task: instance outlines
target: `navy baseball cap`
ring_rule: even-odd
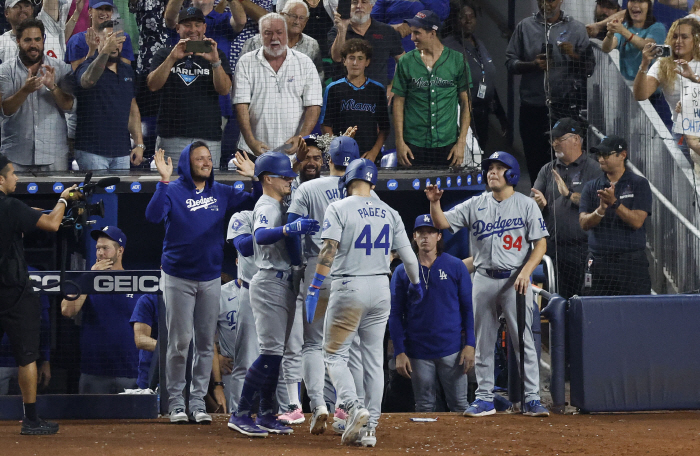
[[[559,120],[555,124],[550,132],[546,133],[548,136],[551,132],[551,138],[559,138],[565,135],[570,133],[574,133],[580,136],[584,135],[583,134],[583,130],[579,122],[571,118],[567,117]]]
[[[615,153],[617,153],[628,150],[628,145],[626,141],[622,138],[618,136],[610,135],[612,136],[607,136],[596,146],[591,147],[590,151],[595,154],[600,155],[606,156]]]
[[[106,236],[112,240],[118,243],[120,247],[125,247],[126,241],[127,239],[125,235],[122,230],[115,226],[106,226],[100,230],[95,230],[91,231],[91,237],[97,241],[100,236]]]
[[[94,9],[98,8],[102,6],[109,6],[113,8],[114,8],[114,4],[113,0],[89,0],[89,7],[93,9]]]
[[[438,31],[441,25],[441,21],[438,15],[432,11],[428,10],[419,11],[412,19],[407,19],[403,21],[410,26],[422,28],[428,30],[433,30]]]
[[[434,226],[432,218],[430,214],[422,214],[424,215],[419,215],[416,219],[414,225],[414,231],[421,227],[430,227],[435,229],[437,230],[439,229]]]
[[[187,21],[197,21],[205,23],[205,17],[202,10],[192,6],[191,7],[185,8],[181,10],[178,15],[178,24]]]

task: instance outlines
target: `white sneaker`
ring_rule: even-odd
[[[328,419],[329,413],[327,408],[325,405],[321,405],[313,409],[310,425],[310,430],[311,434],[315,435],[319,435],[324,433],[326,428],[326,423]]]
[[[334,421],[332,425],[332,428],[334,432],[341,435],[343,434],[345,430],[346,420],[341,419],[337,417],[334,417]]]
[[[191,420],[197,423],[198,424],[211,424],[212,420],[212,418],[209,414],[208,415],[204,409],[199,409],[192,413],[191,414]]]
[[[188,422],[188,418],[186,413],[185,413],[184,409],[180,408],[173,410],[169,413],[169,418],[171,423],[179,424],[183,424]]]
[[[368,410],[357,401],[348,411],[349,416],[346,422],[346,427],[341,439],[341,443],[345,445],[352,445],[356,444],[360,437],[360,432],[363,426],[367,424],[370,415]]]
[[[368,425],[364,426],[360,432],[360,440],[359,442],[361,446],[366,447],[376,447],[376,428]]]

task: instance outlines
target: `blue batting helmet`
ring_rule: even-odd
[[[254,173],[256,177],[259,177],[261,173],[266,172],[287,177],[295,177],[298,175],[294,171],[290,160],[288,156],[281,152],[275,151],[271,151],[265,153],[258,157],[255,163],[255,168]]]
[[[344,175],[338,180],[338,186],[341,197],[344,197],[346,193],[346,186],[353,180],[362,180],[376,186],[377,176],[377,168],[371,160],[361,158],[352,161],[347,167]]]
[[[518,183],[520,176],[520,169],[517,160],[510,153],[499,151],[495,152],[486,159],[482,161],[481,168],[482,166],[482,172],[485,177],[492,162],[499,162],[508,168],[504,175],[507,184],[514,186]]]
[[[356,142],[353,138],[345,136],[333,138],[330,144],[328,153],[329,153],[331,162],[335,165],[340,166],[347,166],[354,160],[360,158],[359,148]]]

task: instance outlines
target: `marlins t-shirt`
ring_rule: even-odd
[[[160,103],[157,121],[158,135],[165,138],[180,137],[198,138],[214,141],[220,141],[222,133],[221,126],[221,111],[219,107],[219,95],[214,87],[212,64],[201,56],[188,56],[176,62],[172,68],[165,84],[159,91],[160,95]],[[167,58],[173,47],[160,48],[153,57],[150,72],[156,70]],[[228,58],[222,51],[218,50],[219,57],[223,68],[226,74],[231,75],[231,71]]]

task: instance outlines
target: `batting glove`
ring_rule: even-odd
[[[318,221],[313,219],[309,219],[308,216],[304,216],[297,219],[293,222],[289,223],[285,226],[285,230],[287,234],[291,235],[296,234],[313,234],[317,233],[320,229],[320,225]]]
[[[407,295],[408,295],[408,301],[410,305],[419,304],[423,299],[423,290],[419,282],[418,284],[409,283]]]

